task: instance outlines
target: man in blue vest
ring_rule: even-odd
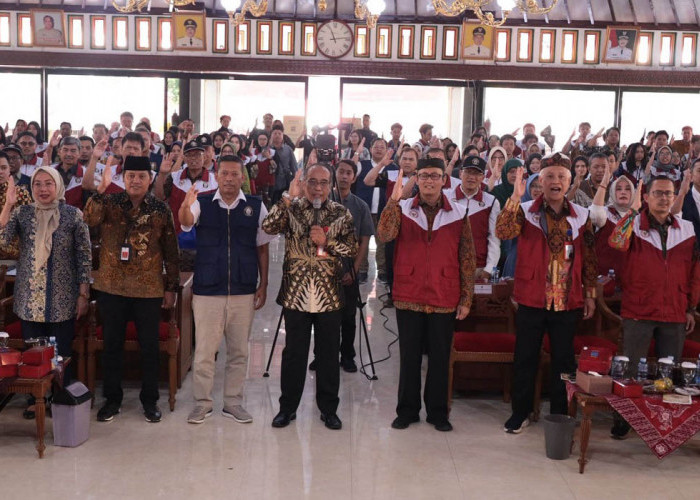
[[[255,310],[259,309],[265,304],[268,279],[269,243],[273,238],[262,231],[261,224],[268,212],[259,198],[251,196],[246,197],[240,189],[243,181],[243,163],[237,156],[225,156],[220,159],[217,175],[218,190],[214,193],[197,197],[196,185],[189,190],[179,210],[179,220],[183,231],[188,231],[197,226],[193,292],[193,308],[196,331],[196,343],[193,370],[193,392],[196,405],[186,420],[191,424],[200,424],[212,414],[213,400],[211,395],[215,370],[215,356],[223,336],[226,341],[226,359],[223,415],[240,423],[252,423],[252,418],[242,404],[248,356],[248,341]]]

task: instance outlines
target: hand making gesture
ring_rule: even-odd
[[[403,193],[403,178],[404,176],[403,169],[400,169],[398,175],[397,179],[395,184],[391,195],[391,199],[397,202],[400,201]]]
[[[7,182],[7,190],[6,195],[5,206],[11,209],[16,205],[17,201],[17,196],[14,179],[11,174]]]
[[[99,160],[105,153],[108,146],[108,140],[109,139],[105,138],[100,141],[94,146],[92,155],[95,160]]]
[[[298,197],[302,195],[302,191],[301,180],[302,171],[300,168],[296,173],[293,179],[290,184],[288,191],[289,196],[293,199]]]
[[[642,202],[641,201],[641,195],[643,187],[643,181],[641,178],[638,182],[636,191],[635,191],[632,202],[630,208],[638,212],[640,210]]]
[[[185,198],[182,203],[189,210],[197,199],[197,196],[199,192],[196,187],[196,184],[193,184],[186,194]]]
[[[112,175],[113,175],[111,166],[113,162],[113,156],[110,156],[108,159],[102,174],[102,178],[100,183],[97,188],[98,194],[104,194],[110,185],[112,181]]]
[[[525,168],[521,166],[516,169],[516,178],[513,187],[513,193],[510,199],[515,202],[520,202],[526,190],[526,180],[522,177],[524,177]]]

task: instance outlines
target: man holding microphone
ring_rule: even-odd
[[[318,163],[310,166],[301,179],[302,170],[297,171],[288,191],[283,193],[280,201],[272,207],[262,226],[267,234],[284,233],[286,239],[282,283],[277,301],[283,308],[286,330],[286,344],[282,354],[280,411],[272,422],[272,427],[285,427],[296,418],[296,410],[302,397],[312,326],[314,331],[317,376],[316,381],[316,400],[326,427],[339,430],[343,425],[337,415],[339,380],[339,338],[343,304],[341,288],[342,258],[355,256],[358,247],[351,215],[344,206],[328,199],[331,190],[332,174],[329,166]]]

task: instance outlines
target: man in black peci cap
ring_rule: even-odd
[[[174,307],[179,281],[179,269],[178,248],[172,213],[166,203],[155,198],[149,191],[151,179],[151,166],[147,157],[127,156],[124,162],[124,192],[105,194],[111,182],[112,170],[106,168],[96,193],[86,204],[84,216],[89,227],[99,226],[102,231],[99,268],[94,274],[94,289],[99,291],[98,306],[103,323],[103,390],[106,402],[97,415],[98,421],[110,421],[119,413],[123,395],[121,386],[124,341],[128,333],[127,321],[132,320],[136,331],[131,333],[139,340],[141,358],[142,384],[140,398],[147,422],[160,422],[161,413],[157,405],[158,395],[159,352],[158,348],[160,309]]]
[[[445,182],[444,162],[438,158],[419,160],[417,173],[418,195],[401,201],[403,173],[401,169],[390,200],[382,213],[378,226],[378,237],[385,242],[395,240],[393,295],[399,333],[400,353],[400,373],[398,393],[397,416],[391,426],[396,429],[405,429],[412,423],[419,422],[422,356],[424,341],[428,346],[428,366],[424,394],[427,416],[426,421],[440,431],[451,431],[452,427],[448,419],[447,394],[449,360],[455,319],[464,319],[470,311],[473,292],[475,268],[474,248],[470,224],[463,206],[451,200],[441,192]]]

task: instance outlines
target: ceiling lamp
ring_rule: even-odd
[[[366,24],[369,29],[373,29],[376,25],[379,15],[385,10],[386,6],[384,0],[367,0],[363,4],[361,0],[355,0],[355,8],[354,12],[357,19],[366,20]]]
[[[548,14],[557,4],[559,0],[553,0],[551,5],[548,6],[540,5],[537,0],[496,0],[502,12],[502,18],[497,20],[492,12],[485,12],[481,9],[487,5],[491,0],[455,0],[452,4],[448,5],[446,0],[432,0],[433,6],[437,14],[441,15],[454,17],[459,15],[467,9],[472,10],[482,24],[489,26],[500,26],[505,23],[511,11],[517,8],[525,14],[536,15]]]
[[[235,13],[241,5],[241,0],[221,0],[221,5],[227,12],[232,25],[237,26],[245,20],[246,13],[249,13],[255,17],[259,17],[263,15],[267,12],[268,2],[267,0],[260,0],[257,2],[254,0],[245,0],[239,13]]]

